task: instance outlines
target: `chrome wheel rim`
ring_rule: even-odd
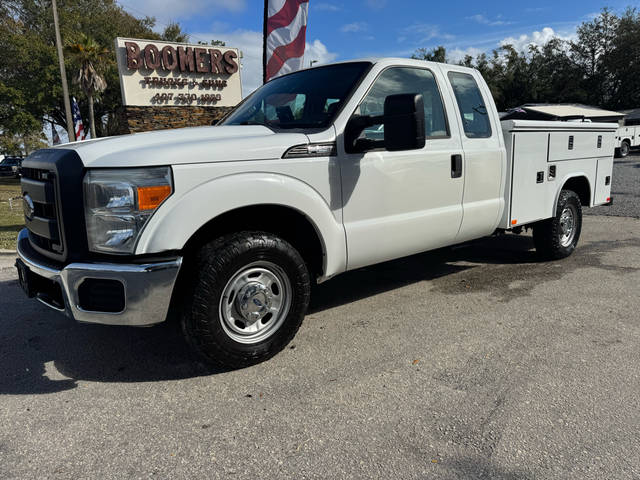
[[[266,261],[258,261],[245,266],[232,275],[225,287],[219,303],[219,316],[223,330],[231,338],[237,342],[245,344],[256,344],[270,337],[281,327],[289,312],[291,304],[292,292],[290,281],[284,271],[276,264]]]
[[[575,206],[571,205],[567,205],[563,210],[560,216],[560,243],[562,247],[568,247],[573,243],[576,233],[576,224],[577,212]]]

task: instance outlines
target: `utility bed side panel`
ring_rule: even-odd
[[[503,133],[508,154],[507,169],[507,185],[505,191],[505,209],[499,228],[507,229],[529,224],[552,217],[555,213],[556,202],[562,187],[568,179],[578,176],[586,177],[590,186],[591,202],[587,207],[609,202],[611,183],[616,124],[559,122],[527,121],[502,121]]]
[[[630,142],[630,147],[635,147],[640,146],[640,126],[629,125],[631,126],[621,126],[616,133],[616,148],[619,148],[622,141],[626,139]]]

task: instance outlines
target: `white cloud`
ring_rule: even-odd
[[[551,9],[553,7],[527,7],[526,9],[525,7],[525,12],[530,13],[538,13],[543,11],[547,11]]]
[[[344,33],[353,33],[365,31],[368,29],[368,25],[364,22],[356,22],[352,23],[346,24],[341,27],[341,31]]]
[[[408,39],[417,44],[424,44],[424,43],[434,39],[445,40],[453,40],[455,36],[441,32],[439,26],[431,24],[421,23],[417,23],[402,29],[398,38],[398,42],[403,42]]]
[[[317,61],[317,64],[321,64],[328,63],[336,59],[337,53],[329,52],[326,46],[319,40],[315,39],[312,43],[307,42],[305,50],[304,58],[304,62],[305,66],[309,65],[311,61]]]
[[[469,47],[465,49],[457,48],[447,50],[447,60],[451,63],[457,63],[463,60],[467,54],[475,59],[479,55],[485,51],[478,48],[473,47]]]
[[[342,10],[342,8],[336,5],[329,3],[322,3],[314,4],[316,3],[311,3],[312,8],[319,11],[323,11],[336,12]]]
[[[208,39],[218,39],[224,41],[228,47],[237,48],[242,52],[241,67],[241,76],[243,88],[243,95],[246,96],[252,92],[262,84],[263,66],[263,33],[249,30],[237,30],[228,32],[203,32],[195,33],[193,37]],[[305,50],[304,62],[304,66],[308,67],[311,60],[316,60],[318,64],[327,63],[332,61],[337,57],[337,53],[329,52],[327,48],[318,38],[311,42],[307,42]]]
[[[374,10],[379,10],[385,7],[387,3],[387,0],[365,0],[365,4],[370,8]]]
[[[241,12],[245,10],[247,6],[246,0],[119,0],[118,3],[125,9],[137,17],[146,16],[156,17],[161,22],[167,23],[175,19],[180,19],[189,18],[204,11],[222,11]]]
[[[502,19],[502,15],[498,15],[495,19],[489,19],[486,15],[482,14],[477,14],[465,18],[471,20],[483,25],[492,26],[505,26],[513,23]]]
[[[542,46],[549,42],[552,38],[559,38],[565,40],[572,40],[575,36],[575,32],[571,32],[563,35],[556,32],[550,27],[545,27],[540,31],[535,31],[530,34],[525,34],[515,37],[508,37],[499,42],[500,46],[511,45],[518,51],[527,51],[530,45],[538,46]]]

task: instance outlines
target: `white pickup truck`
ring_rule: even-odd
[[[345,62],[308,69],[274,79],[249,96],[217,126],[153,132],[74,143],[38,151],[23,162],[22,179],[26,227],[19,235],[17,269],[25,293],[81,322],[139,326],[155,324],[177,313],[190,346],[208,362],[236,368],[261,361],[281,350],[295,335],[309,306],[311,282],[321,282],[346,271],[504,231],[532,227],[536,250],[551,260],[571,255],[581,233],[582,208],[609,203],[616,124],[515,121],[501,122],[488,87],[475,69],[406,59],[377,59]]]

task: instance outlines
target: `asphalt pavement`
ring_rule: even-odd
[[[614,202],[612,206],[608,207],[599,207],[591,209],[586,209],[585,213],[595,215],[624,216],[636,218],[640,218],[640,151],[635,151],[630,155],[623,159],[615,159],[613,176],[612,181],[612,194],[614,198]]]
[[[266,363],[238,371],[212,371],[194,362],[173,324],[141,329],[79,325],[23,296],[11,267],[13,255],[0,255],[0,478],[231,478],[246,479],[357,478],[640,479],[640,297],[640,219],[626,217],[587,216],[578,250],[567,260],[540,263],[528,235],[490,238],[345,274],[315,288],[311,311],[290,347]],[[638,196],[638,186],[619,174],[613,181],[620,213],[640,217],[637,206],[624,205]],[[640,172],[637,167],[627,166],[633,157],[620,164],[624,172]]]

